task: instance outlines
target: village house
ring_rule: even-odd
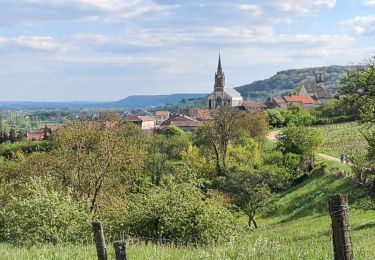
[[[308,96],[283,96],[284,99],[288,105],[288,106],[292,104],[300,104],[304,106],[304,107],[308,109],[312,108],[317,105],[321,105],[320,101],[313,98],[314,97]]]
[[[159,125],[170,117],[170,112],[168,111],[156,111],[154,118],[155,118],[157,126],[158,125]]]
[[[212,115],[213,111],[214,110],[204,109],[185,109],[181,111],[181,114],[185,115],[191,118],[195,119],[199,121],[208,121],[213,119]]]
[[[126,122],[130,122],[135,124],[139,126],[143,130],[151,130],[155,128],[155,120],[153,117],[149,116],[128,116],[123,120]]]
[[[176,126],[187,132],[192,131],[196,128],[203,124],[202,122],[195,119],[182,114],[178,114],[171,117],[167,120],[163,122],[162,123],[159,128],[159,130],[163,131],[166,128],[170,126]]]
[[[26,133],[26,139],[32,141],[39,141],[44,140],[44,139],[49,137],[52,133],[57,131],[62,126],[58,125],[46,125],[44,126],[46,127],[35,130],[33,130],[31,131]]]
[[[265,110],[269,107],[264,103],[253,100],[245,100],[247,101],[243,101],[242,105],[240,106],[239,107],[240,110],[242,110],[250,112],[264,111]]]
[[[279,97],[272,97],[267,99],[266,103],[269,108],[287,108],[287,102],[283,99],[285,98]]]
[[[299,96],[310,96],[315,99],[320,101],[321,105],[328,101],[332,99],[333,99],[333,95],[326,90],[325,87],[325,73],[319,70],[315,72],[315,83],[314,85],[304,84],[299,92]]]
[[[27,140],[32,141],[39,141],[44,140],[45,134],[46,133],[42,130],[33,130],[35,131],[31,131],[27,133],[26,138]]]

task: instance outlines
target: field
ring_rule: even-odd
[[[327,207],[327,196],[334,193],[350,193],[351,189],[348,180],[344,178],[338,178],[332,174],[319,174],[283,193],[277,195],[271,198],[270,203],[273,206],[257,218],[260,229],[242,235],[223,245],[211,246],[183,246],[136,243],[130,241],[128,248],[129,259],[332,259],[330,219]],[[0,244],[0,251],[1,259],[95,259],[96,253],[94,246],[71,245],[45,246],[26,248],[15,247],[5,244]],[[357,200],[351,200],[350,219],[352,227],[352,233],[354,252],[356,259],[375,259],[375,211],[365,211],[357,208]],[[110,259],[114,259],[114,254],[110,244],[108,244]]]
[[[350,154],[356,153],[362,151],[366,148],[366,141],[361,131],[369,131],[362,126],[356,123],[346,123],[344,124],[328,125],[317,127],[323,131],[325,139],[325,143],[322,151],[326,154],[339,158],[341,154],[345,153]]]

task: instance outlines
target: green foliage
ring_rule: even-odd
[[[107,221],[106,224],[111,226],[112,233],[116,234],[123,232],[128,235],[149,238],[158,238],[171,239],[183,241],[194,241],[202,243],[208,243],[228,240],[231,235],[235,234],[237,225],[234,217],[225,207],[216,201],[205,196],[201,190],[188,183],[175,184],[173,183],[167,183],[161,186],[152,188],[145,193],[140,194],[136,194],[130,197],[126,206],[118,210],[116,218]]]
[[[374,60],[370,60],[365,66],[355,70],[348,71],[346,76],[341,82],[342,85],[341,90],[346,96],[344,101],[352,107],[356,108],[360,112],[362,117],[365,122],[370,122],[375,123],[375,67]]]
[[[285,126],[307,126],[311,125],[314,119],[312,115],[310,114],[308,110],[301,105],[297,104],[291,104],[286,110],[282,110],[282,115],[284,116],[285,120]]]
[[[281,132],[278,136],[279,142],[278,146],[281,151],[285,153],[293,153],[298,154],[304,156],[313,156],[321,147],[324,141],[324,138],[321,132],[317,129],[301,127],[289,127]]]
[[[253,138],[257,139],[262,138],[266,136],[269,130],[269,126],[267,120],[267,114],[262,112],[256,112],[250,113],[246,112],[242,112],[241,114],[240,112],[240,117],[236,126],[238,127],[238,135],[247,135]]]
[[[270,109],[266,111],[267,113],[267,119],[270,126],[276,128],[283,127],[285,124],[285,118],[281,113],[279,109]]]
[[[337,118],[345,116],[349,118],[353,118],[355,117],[359,118],[359,114],[354,107],[346,102],[342,101],[344,100],[332,99],[334,100],[330,100],[323,104],[319,106],[314,107],[311,111],[311,112],[315,117],[320,118],[328,118],[334,121],[336,117]]]
[[[167,137],[175,137],[175,136],[179,137],[186,136],[186,133],[180,128],[176,126],[172,126],[174,125],[167,127],[163,132],[163,134]]]
[[[261,162],[261,152],[259,144],[253,139],[244,135],[242,135],[234,140],[233,145],[229,149],[229,163],[230,167],[245,167],[249,165],[260,164]]]
[[[293,180],[300,176],[300,172],[299,165],[301,159],[299,155],[293,153],[289,153],[283,154],[281,151],[275,150],[267,152],[264,156],[264,163],[270,172],[271,171],[277,175],[281,177],[279,185],[275,187],[278,191],[289,187]]]
[[[2,225],[0,232],[2,238],[15,244],[28,245],[32,245],[42,243],[51,243],[53,244],[65,242],[77,242],[89,237],[90,231],[90,218],[86,211],[72,200],[71,195],[66,191],[50,190],[45,183],[40,180],[31,180],[29,184],[19,187],[20,191],[17,195],[12,195],[7,202],[1,209],[0,213],[0,217]]]
[[[21,152],[27,154],[34,152],[39,152],[48,151],[52,148],[52,144],[50,142],[44,141],[31,141],[23,140],[25,141],[21,141],[13,143],[6,143],[0,144],[0,156],[2,156],[8,158],[12,158],[16,153]]]

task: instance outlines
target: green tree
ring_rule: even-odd
[[[346,76],[341,82],[341,91],[345,96],[344,101],[352,106],[350,107],[356,107],[361,114],[364,121],[367,122],[375,123],[375,67],[374,60],[370,60],[365,67],[361,67],[356,70],[348,71]]]
[[[366,126],[363,133],[368,143],[367,154],[364,156],[353,156],[351,159],[353,163],[353,170],[355,174],[355,181],[361,188],[368,195],[372,198],[372,204],[371,209],[375,209],[375,139],[375,133],[374,129],[375,123],[375,68],[374,59],[367,62],[364,67],[359,68],[356,70],[348,71],[347,75],[341,82],[341,90],[343,94],[345,94],[344,102],[355,108],[361,115],[362,119]]]
[[[301,105],[297,104],[291,104],[286,110],[282,110],[282,114],[285,118],[285,124],[288,126],[307,126],[311,125],[314,119],[314,117],[310,114],[308,110]]]
[[[241,118],[241,114],[237,111],[231,108],[223,108],[216,112],[212,121],[207,122],[195,132],[195,140],[196,144],[201,145],[208,147],[213,151],[215,160],[216,168],[216,174],[220,176],[221,175],[225,175],[227,171],[227,165],[229,142],[241,132],[241,124],[240,126]]]
[[[281,113],[279,109],[270,109],[268,110],[267,111],[267,119],[270,126],[275,128],[279,127],[283,127],[285,123],[285,118]]]
[[[140,129],[130,123],[124,125],[119,122],[112,122],[110,128],[105,124],[94,122],[74,122],[64,126],[62,130],[57,132],[54,136],[53,142],[55,148],[48,155],[49,160],[45,159],[47,165],[39,165],[43,168],[42,172],[48,172],[60,182],[63,186],[72,188],[76,196],[80,200],[90,199],[90,212],[95,212],[100,198],[118,189],[118,192],[124,189],[137,190],[140,179],[143,174],[145,157],[144,137]]]
[[[302,161],[303,169],[308,171],[312,169],[314,165],[314,161],[315,155],[321,147],[323,143],[324,139],[323,135],[320,130],[311,128],[301,127],[289,127],[282,131],[278,136],[279,141],[278,148],[284,153],[293,153],[301,155]]]
[[[269,180],[269,176],[260,171],[252,170],[254,171],[240,171],[230,174],[225,182],[224,186],[224,190],[230,194],[233,198],[234,203],[245,213],[248,218],[248,225],[250,228],[253,224],[257,229],[257,224],[254,218],[256,214],[259,210],[265,206],[265,202],[267,198],[271,195],[271,190],[267,182]]]

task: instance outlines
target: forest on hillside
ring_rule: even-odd
[[[337,92],[340,87],[340,81],[347,71],[354,70],[359,66],[340,66],[334,65],[332,66],[297,69],[292,69],[278,72],[278,73],[270,78],[263,80],[259,80],[252,83],[237,87],[236,90],[240,92],[243,97],[249,99],[253,99],[264,100],[271,96],[277,96],[288,95],[295,90],[299,89],[304,84],[313,84],[315,81],[315,72],[319,69],[324,72],[326,77],[325,84],[329,91],[333,94]]]

